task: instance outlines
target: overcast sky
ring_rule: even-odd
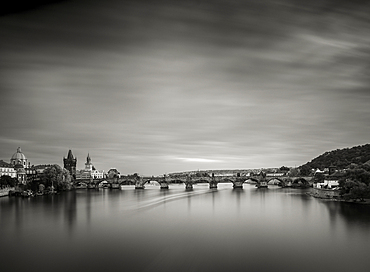
[[[78,160],[77,169],[83,168],[88,151],[96,168],[106,170],[114,166],[123,174],[137,173],[147,175],[155,175],[179,171],[203,169],[239,169],[301,165],[326,151],[369,143],[370,127],[370,68],[370,6],[367,1],[304,1],[283,0],[239,1],[203,0],[169,1],[123,1],[115,0],[95,1],[79,0],[30,7],[20,12],[11,9],[0,17],[0,130],[0,159],[8,161],[19,145],[31,164],[57,163],[61,165],[70,148]]]

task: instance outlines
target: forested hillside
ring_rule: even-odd
[[[370,160],[370,144],[364,144],[366,145],[357,146],[350,148],[339,149],[331,151],[326,152],[303,165],[299,167],[301,168],[310,169],[314,169],[318,168],[322,170],[323,169],[330,166],[334,166],[338,169],[343,169],[348,167],[352,163],[358,164],[362,164]]]

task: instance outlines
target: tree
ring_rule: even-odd
[[[367,164],[363,164],[348,170],[344,176],[339,180],[339,184],[341,189],[340,193],[344,198],[349,199],[360,199],[362,202],[366,198],[370,198],[370,168]]]
[[[317,172],[314,177],[313,180],[315,183],[320,183],[324,182],[325,176],[323,173]]]
[[[301,176],[310,176],[311,174],[311,169],[308,165],[304,165],[300,167],[299,170]]]
[[[298,176],[299,171],[298,170],[297,168],[294,168],[290,169],[290,170],[288,175],[292,177],[293,175],[293,177]]]
[[[71,187],[71,178],[70,174],[68,170],[63,168],[56,164],[55,164],[45,169],[42,176],[42,180],[46,187],[50,187],[52,186],[57,190],[69,190]]]
[[[16,178],[13,178],[7,175],[3,175],[2,177],[1,175],[0,182],[0,188],[6,187],[8,186],[10,187],[14,187],[17,181]]]
[[[291,169],[289,167],[283,166],[278,169],[281,171],[288,171]]]

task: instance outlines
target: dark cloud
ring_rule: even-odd
[[[366,1],[310,1],[306,3],[295,1],[112,1],[101,2],[79,1],[66,1],[0,17],[0,70],[1,88],[3,97],[0,101],[0,114],[4,116],[0,141],[3,159],[11,156],[19,144],[34,163],[60,162],[71,147],[79,159],[80,168],[88,151],[98,168],[118,167],[122,172],[137,172],[150,174],[202,168],[243,168],[302,164],[327,150],[367,143],[369,132],[368,110],[369,92],[369,21],[367,16],[370,6]]]

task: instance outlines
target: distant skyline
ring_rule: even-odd
[[[88,152],[95,167],[104,170],[115,167],[123,174],[159,175],[165,173],[194,170],[263,168],[301,165],[327,151],[369,143],[370,127],[370,20],[370,3],[366,1],[309,1],[305,3],[296,0],[226,1],[219,0],[169,1],[92,1],[79,0],[75,1],[55,1],[51,4],[28,6],[22,11],[13,10],[0,16],[0,129],[0,159],[8,162],[19,146],[32,164],[62,164],[70,149],[78,160],[77,169],[83,169]]]

